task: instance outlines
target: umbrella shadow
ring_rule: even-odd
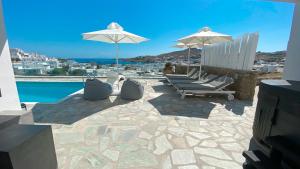
[[[161,93],[174,94],[175,92],[174,88],[173,88],[170,86],[168,86],[164,84],[160,85],[151,86],[156,93]]]
[[[102,100],[96,101],[88,101],[83,98],[83,94],[76,94],[64,101],[54,104],[38,103],[31,109],[32,115],[33,113],[34,122],[39,123],[46,123],[65,124],[69,125],[94,114],[110,108],[112,107],[129,103],[131,101],[120,99],[122,98],[118,97],[113,101],[109,99]]]
[[[245,112],[245,107],[252,106],[253,104],[253,102],[251,101],[243,101],[238,100],[234,101],[232,104],[232,102],[228,102],[225,104],[225,108],[230,111],[231,111],[237,115],[243,115]]]
[[[157,80],[162,83],[167,84],[169,83],[167,79],[165,78]]]
[[[184,100],[179,97],[179,95],[169,94],[162,94],[160,96],[150,100],[149,101],[158,111],[161,115],[178,116],[192,117],[201,118],[205,118],[205,119],[209,118],[210,113],[215,106],[215,104],[211,103],[208,101],[198,98],[188,99],[184,99]]]
[[[253,101],[247,100],[239,100],[235,99],[234,101],[229,101],[225,99],[218,99],[216,100],[215,101],[215,102],[220,104],[224,105],[226,110],[230,111],[237,115],[243,115],[245,112],[245,107],[253,106]]]
[[[236,100],[232,101],[228,101],[221,95],[215,95],[199,97],[188,97],[183,100],[180,97],[172,87],[163,84],[159,85],[152,86],[153,90],[158,93],[163,93],[163,95],[148,101],[163,115],[174,115],[192,117],[208,118],[211,110],[215,107],[215,104],[219,104],[224,105],[225,109],[232,112],[237,115],[243,115],[245,111],[245,107],[252,106],[254,101]]]

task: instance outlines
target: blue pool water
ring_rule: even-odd
[[[81,82],[17,82],[17,87],[21,103],[22,102],[34,102],[51,103],[56,102],[77,91],[83,88],[83,83]]]

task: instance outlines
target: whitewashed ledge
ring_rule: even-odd
[[[43,81],[47,82],[51,81],[56,82],[56,81],[63,82],[83,82],[88,77],[78,76],[22,76],[16,75],[15,77],[16,81],[36,81],[43,82]],[[164,79],[164,77],[150,77],[142,76],[140,77],[131,77],[129,78],[136,79]],[[96,76],[96,78],[102,80],[104,80],[108,77],[102,76]]]

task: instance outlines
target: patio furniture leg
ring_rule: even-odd
[[[181,94],[181,99],[185,99],[186,94],[184,90]]]

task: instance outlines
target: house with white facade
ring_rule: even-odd
[[[13,62],[13,67],[15,75],[45,75],[49,72],[56,68],[60,68],[61,66],[60,62],[55,58],[51,58],[44,55],[42,55],[35,53],[27,53],[20,49],[16,48],[11,48],[13,49],[10,49],[11,58]]]
[[[10,49],[10,52],[12,60],[20,60],[18,61],[22,60],[24,52],[20,49],[15,48],[11,48],[13,49]]]

